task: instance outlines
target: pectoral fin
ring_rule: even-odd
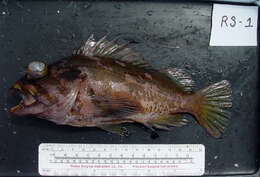
[[[129,130],[128,132],[127,128],[121,126],[117,124],[115,125],[108,125],[100,126],[98,127],[104,130],[112,133],[119,134],[121,136],[128,136],[129,134]]]
[[[92,96],[92,101],[95,105],[95,106],[101,110],[100,115],[97,115],[101,117],[106,117],[110,118],[110,117],[123,119],[127,116],[134,114],[139,111],[140,111],[140,106],[133,102],[128,100],[129,99],[118,97],[119,98],[104,97],[96,96]]]

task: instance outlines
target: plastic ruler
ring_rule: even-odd
[[[55,144],[43,143],[39,145],[39,174],[46,176],[189,176],[187,175],[194,176],[203,175],[205,167],[205,149],[204,145],[198,144]]]

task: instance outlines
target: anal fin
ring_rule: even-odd
[[[117,134],[121,136],[129,136],[129,131],[127,130],[128,129],[117,124],[113,124],[115,125],[106,125],[100,126],[98,127],[106,131]]]
[[[183,115],[179,114],[175,114],[177,115],[170,115],[162,116],[158,118],[151,121],[151,122],[155,128],[161,129],[170,130],[167,126],[181,127],[184,126],[188,123],[187,119],[185,119]]]

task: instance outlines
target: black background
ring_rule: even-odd
[[[38,175],[38,144],[43,143],[119,143],[184,144],[204,144],[206,148],[206,174],[211,175],[245,174],[253,173],[258,169],[259,149],[259,142],[258,91],[259,87],[258,78],[258,47],[209,47],[212,4],[201,3],[166,1],[156,1],[152,2],[146,1],[64,1],[1,1],[0,6],[0,90],[1,94],[0,101],[0,176],[27,176]],[[169,132],[165,131],[158,131],[159,138],[153,139],[149,130],[140,125],[126,125],[132,134],[128,137],[120,137],[95,128],[77,128],[66,126],[58,126],[50,122],[35,118],[11,116],[7,110],[19,101],[10,95],[7,90],[24,72],[28,63],[35,60],[45,61],[51,63],[65,56],[71,55],[73,49],[77,48],[93,33],[98,39],[109,33],[109,39],[120,36],[122,42],[129,42],[131,47],[142,54],[147,61],[155,68],[160,69],[174,67],[186,69],[195,81],[197,89],[227,78],[232,84],[233,105],[229,126],[221,139],[214,139],[205,132],[191,116],[190,124],[183,128],[176,128]],[[239,164],[238,169],[233,164]]]

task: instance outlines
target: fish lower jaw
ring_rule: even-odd
[[[19,110],[23,108],[24,108],[23,100],[21,100],[19,104],[11,108],[10,108],[9,112],[12,113],[14,113]]]
[[[28,107],[34,103],[35,102],[31,102],[25,101],[23,98],[19,103],[19,104],[9,109],[11,110],[8,112],[13,113],[14,113],[24,108]]]

